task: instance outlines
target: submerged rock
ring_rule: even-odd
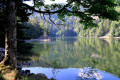
[[[91,56],[91,57],[96,58],[102,58],[100,55],[96,54],[93,53]]]
[[[30,75],[30,70],[25,70],[25,74],[27,75]]]

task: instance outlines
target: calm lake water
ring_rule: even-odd
[[[98,80],[120,80],[120,39],[107,39],[89,38],[51,38],[52,41],[50,42],[38,42],[40,41],[30,42],[31,43],[32,43],[34,47],[32,50],[33,55],[31,57],[32,61],[31,62],[32,64],[28,67],[24,67],[23,70],[27,70],[25,69],[31,70],[31,72],[36,74],[38,73],[42,73],[46,75],[50,80],[50,78],[54,78],[57,80]]]

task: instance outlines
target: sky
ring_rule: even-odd
[[[67,0],[54,0],[56,1],[45,0],[46,5],[47,4],[58,3],[66,3]]]
[[[58,3],[68,3],[66,1],[68,0],[54,0],[56,1],[45,0],[45,4],[49,4]],[[31,6],[33,6],[33,1],[32,0],[30,1],[24,1],[24,3],[26,3]]]

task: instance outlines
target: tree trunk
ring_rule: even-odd
[[[8,14],[7,19],[7,29],[6,27],[7,31],[6,29],[7,33],[7,39],[9,40],[6,40],[6,46],[5,44],[6,48],[6,51],[5,51],[8,55],[8,61],[9,65],[14,66],[12,67],[17,67],[17,61],[16,57],[17,49],[17,27],[16,23],[17,25],[16,14],[16,7],[15,0],[8,0],[8,5],[7,10]]]
[[[1,63],[5,64],[3,63],[7,62],[7,64],[13,67],[17,67],[17,61],[16,57],[17,49],[17,39],[16,34],[17,36],[17,29],[16,31],[17,27],[16,22],[17,24],[16,15],[16,7],[15,0],[7,0],[7,24],[6,28],[5,32],[6,30],[5,35],[5,56],[2,62]]]

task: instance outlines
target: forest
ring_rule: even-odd
[[[81,37],[119,37],[120,35],[120,30],[119,25],[120,27],[120,21],[112,21],[108,19],[102,19],[96,18],[98,19],[94,22],[98,25],[97,27],[89,28],[85,30],[84,27],[84,25],[79,23],[79,18],[75,17],[65,17],[66,22],[61,22],[57,17],[57,15],[53,15],[55,16],[51,19],[56,23],[54,24],[55,23],[50,23],[46,21],[41,19],[39,14],[36,14],[34,17],[34,15],[30,17],[30,20],[24,25],[27,26],[31,29],[27,30],[26,31],[27,35],[31,36],[31,38],[33,34],[34,37],[32,38],[38,38],[44,34],[40,33],[42,34],[38,33],[43,30],[46,31],[47,35],[49,35],[49,37],[78,37],[76,36]],[[115,9],[119,12],[120,12],[120,8],[118,7]],[[54,25],[56,24],[66,24],[64,25]],[[47,15],[46,18],[47,19],[48,19]],[[31,35],[29,34],[34,33]],[[47,29],[42,29],[45,28]],[[36,27],[37,26],[39,27]],[[41,31],[38,31],[39,30]]]

